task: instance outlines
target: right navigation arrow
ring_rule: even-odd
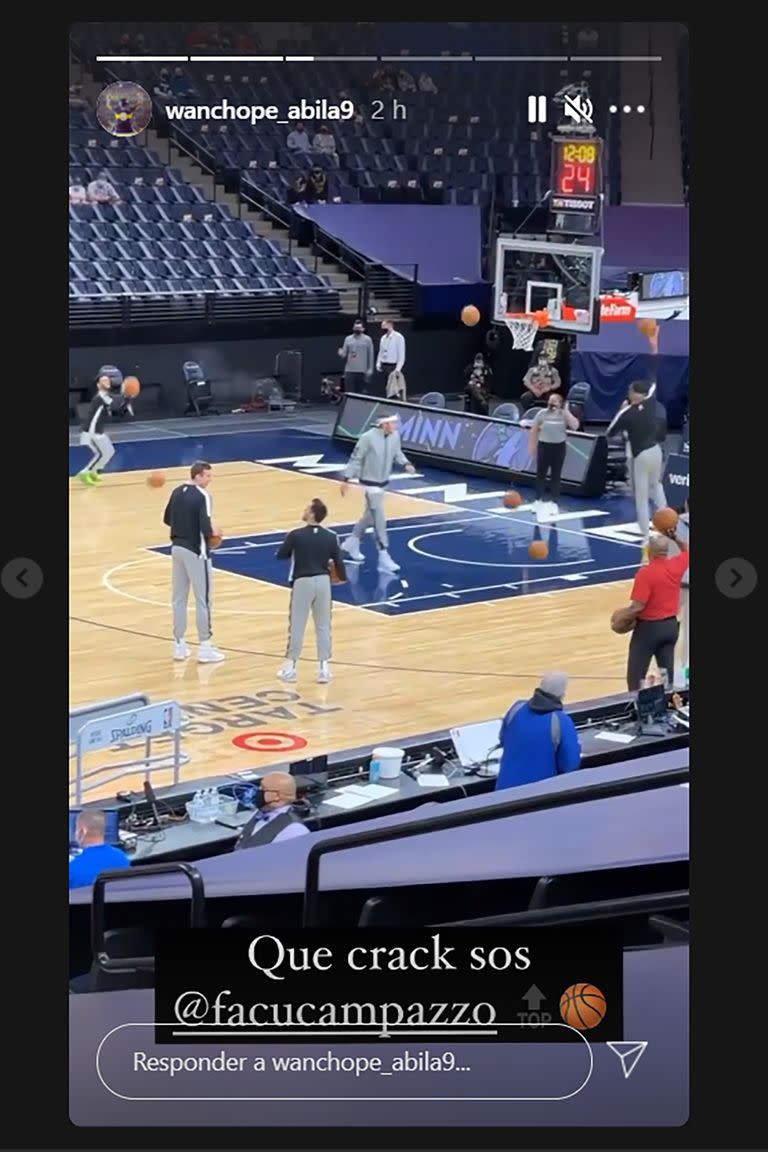
[[[734,588],[741,582],[743,578],[743,574],[733,567],[731,570],[732,578],[731,583],[731,587]]]
[[[628,1079],[634,1070],[648,1045],[648,1041],[626,1041],[622,1042],[607,1042],[607,1046],[618,1056],[621,1062],[624,1078]]]

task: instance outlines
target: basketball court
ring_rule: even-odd
[[[70,448],[71,560],[71,708],[141,692],[154,702],[178,701],[185,717],[181,779],[220,775],[501,716],[515,699],[529,695],[543,671],[560,666],[571,674],[571,702],[623,691],[627,641],[609,630],[610,613],[624,601],[642,554],[631,502],[625,497],[607,496],[592,503],[565,498],[553,523],[539,526],[529,510],[506,510],[498,484],[430,470],[394,476],[387,502],[393,556],[402,569],[395,578],[377,573],[372,541],[364,541],[365,564],[351,568],[349,584],[334,589],[334,680],[327,686],[317,685],[314,640],[310,626],[297,685],[284,686],[275,677],[284,656],[288,606],[287,565],[275,559],[277,545],[315,495],[328,503],[330,524],[343,535],[361,513],[361,496],[353,490],[343,499],[336,478],[349,453],[316,429],[270,425],[246,416],[236,431],[186,435],[136,424],[120,442],[111,468],[97,488],[84,487],[73,476],[84,463],[85,449]],[[189,465],[199,457],[212,462],[214,514],[227,536],[214,555],[214,641],[228,656],[223,664],[176,663],[172,656],[169,547],[162,515],[171,487],[187,477]],[[85,798],[114,797],[116,790],[142,788],[141,770],[93,788]],[[137,758],[124,747],[86,758],[85,771]],[[527,546],[535,537],[548,541],[548,560],[531,562]],[[146,477],[158,468],[167,476],[164,488],[149,488]],[[171,782],[171,769],[158,769],[152,777],[156,787]],[[189,640],[196,640],[191,610]]]

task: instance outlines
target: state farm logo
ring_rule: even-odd
[[[601,301],[601,320],[606,321],[622,321],[626,322],[634,320],[636,316],[636,307],[632,302],[624,298],[603,298]]]

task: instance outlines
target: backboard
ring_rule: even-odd
[[[497,240],[494,291],[494,321],[501,322],[510,314],[547,310],[550,315],[549,329],[558,332],[588,333],[596,330],[599,323],[599,298],[602,249],[579,244],[552,243],[544,240],[525,240],[510,236],[500,236]]]

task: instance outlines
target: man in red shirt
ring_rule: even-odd
[[[649,543],[649,562],[638,570],[634,581],[630,604],[623,615],[635,621],[628,652],[627,681],[629,691],[637,691],[645,678],[652,659],[656,659],[657,667],[666,672],[668,686],[672,686],[674,679],[674,654],[679,634],[679,619],[682,581],[689,567],[690,558],[686,542],[678,537],[674,529],[667,534],[652,536]],[[669,557],[670,538],[677,546],[679,553]]]

